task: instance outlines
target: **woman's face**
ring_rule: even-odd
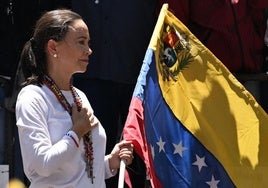
[[[89,39],[90,41],[89,32],[87,26],[83,21],[79,19],[80,20],[75,20],[73,24],[70,26],[68,31],[66,34],[65,38],[57,44],[57,62],[56,62],[61,68],[63,70],[67,73],[67,72],[71,74],[78,72],[85,72],[88,64],[88,60],[89,56],[92,52],[92,51],[89,47]]]

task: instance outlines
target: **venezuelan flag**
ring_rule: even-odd
[[[268,116],[252,96],[243,86],[215,56],[168,10],[168,5],[164,4],[162,8],[144,60],[129,109],[128,117],[123,131],[125,139],[133,141],[135,151],[145,162],[151,181],[152,186],[156,188],[213,187],[222,187],[226,188],[237,187],[241,188],[258,187],[267,187],[268,183]]]

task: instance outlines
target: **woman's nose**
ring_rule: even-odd
[[[93,51],[92,50],[90,47],[88,47],[85,52],[87,55],[91,55]]]

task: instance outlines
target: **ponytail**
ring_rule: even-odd
[[[23,84],[26,85],[33,84],[37,85],[41,85],[43,78],[44,74],[46,74],[46,60],[45,53],[43,48],[39,49],[37,48],[38,44],[34,38],[31,38],[30,40],[26,42],[23,48],[20,59],[20,63],[22,70],[24,76],[26,80]]]

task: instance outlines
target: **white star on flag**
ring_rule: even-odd
[[[200,158],[197,154],[196,157],[196,161],[192,164],[198,166],[199,173],[201,171],[202,167],[207,167],[207,164],[205,162],[205,157]]]
[[[173,155],[174,154],[178,153],[182,158],[182,152],[185,150],[187,150],[187,148],[182,146],[182,141],[180,141],[179,144],[173,144],[173,145],[175,148]]]
[[[211,181],[207,181],[206,183],[211,186],[209,187],[211,188],[217,188],[217,184],[221,181],[217,180],[215,180],[214,176],[212,175]]]
[[[155,156],[154,148],[151,144],[151,153],[153,160]]]
[[[157,144],[159,147],[159,153],[163,150],[165,152],[164,148],[165,142],[163,142],[161,137],[160,136],[160,140],[161,141],[157,142]]]

